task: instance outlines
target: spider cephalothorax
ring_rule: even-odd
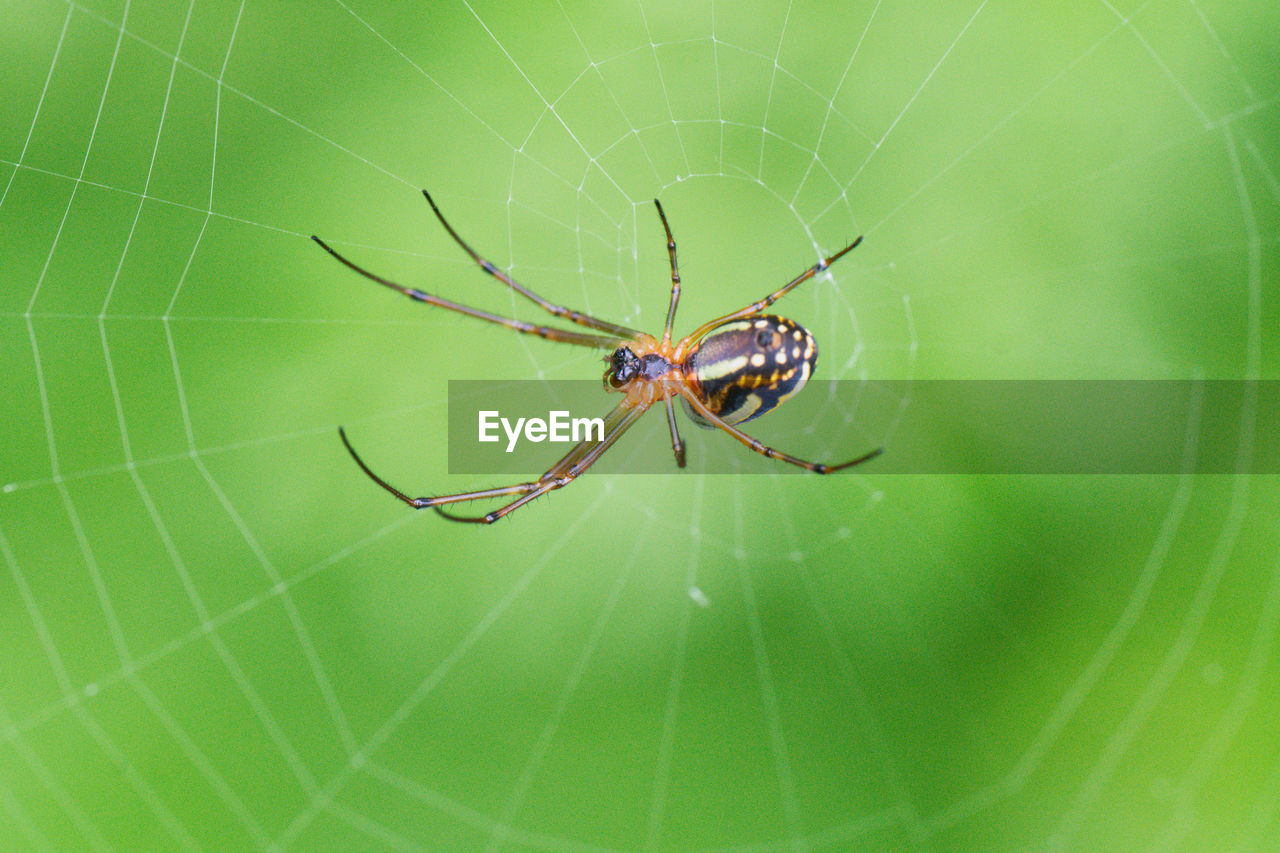
[[[643,355],[638,355],[630,346],[623,346],[614,351],[608,360],[609,366],[603,377],[607,385],[615,389],[623,389],[637,379],[654,381],[668,377],[672,372],[673,366],[668,354],[658,351],[645,351]],[[650,347],[656,347],[657,343],[651,339],[642,342]]]
[[[829,473],[857,465],[879,454],[879,449],[834,466],[810,462],[770,448],[734,426],[765,414],[799,391],[811,376],[818,356],[815,340],[803,327],[785,318],[760,312],[857,246],[861,238],[809,268],[782,287],[758,301],[697,327],[691,334],[673,344],[671,333],[681,288],[675,243],[660,202],[653,200],[667,238],[672,290],[662,339],[551,303],[512,279],[473,250],[449,225],[425,189],[423,194],[446,231],[483,270],[557,318],[594,330],[590,333],[536,325],[465,306],[387,280],[352,263],[315,236],[314,240],[342,263],[361,275],[411,298],[552,341],[611,350],[604,378],[606,388],[623,393],[622,399],[606,418],[603,439],[582,441],[534,482],[436,497],[410,497],[376,475],[355,452],[340,427],[341,438],[359,467],[380,486],[414,508],[431,507],[450,520],[490,524],[546,492],[565,486],[592,465],[649,408],[661,402],[665,407],[676,464],[684,468],[685,457],[674,414],[673,399],[678,396],[692,420],[702,427],[722,429],[755,452],[819,473]],[[457,516],[444,511],[445,505],[516,495],[514,500],[482,516]]]

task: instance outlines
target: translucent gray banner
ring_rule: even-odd
[[[744,432],[779,450],[809,460],[832,465],[882,447],[884,452],[857,469],[869,474],[1280,474],[1280,381],[1138,381],[844,380],[811,382],[800,394],[763,418],[740,425]],[[449,473],[478,473],[530,477],[547,470],[582,440],[599,439],[599,425],[622,397],[605,391],[599,381],[451,381],[449,385]],[[702,473],[804,473],[803,469],[758,455],[724,432],[699,428],[679,411],[676,420],[687,447],[688,469]],[[658,404],[592,466],[609,473],[671,473],[676,470],[664,406]]]

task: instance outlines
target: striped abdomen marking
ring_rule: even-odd
[[[800,390],[811,375],[817,359],[816,343],[806,329],[785,318],[774,315],[757,315],[730,321],[712,329],[691,352],[685,364],[685,374],[695,378],[709,409],[730,424],[745,422],[768,412]],[[685,408],[691,419],[702,426],[711,426],[686,404]]]

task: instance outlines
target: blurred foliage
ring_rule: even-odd
[[[326,4],[87,2],[10,4],[0,43],[7,67],[0,114],[0,348],[6,439],[0,447],[0,640],[0,846],[5,849],[380,848],[545,850],[650,849],[1250,849],[1276,833],[1280,489],[1275,477],[698,476],[698,447],[725,438],[689,428],[691,468],[681,475],[591,475],[487,530],[409,512],[362,477],[336,439],[344,423],[373,467],[406,490],[434,495],[493,483],[445,471],[448,379],[596,378],[600,358],[411,304],[354,277],[306,239],[318,233],[374,271],[486,310],[544,319],[479,272],[432,219],[417,189],[428,186],[460,234],[551,299],[641,328],[660,329],[668,297],[667,258],[651,199],[661,196],[681,251],[681,329],[760,296],[860,233],[865,244],[784,304],[820,341],[814,396],[832,379],[1280,377],[1276,247],[1280,224],[1280,13],[1273,2],[1051,4],[748,2]],[[835,400],[851,417],[823,444],[834,455],[894,440],[858,429],[857,401]],[[949,423],[935,424],[940,448],[957,440]]]

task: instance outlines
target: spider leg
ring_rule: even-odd
[[[606,417],[603,440],[580,442],[536,482],[508,488],[512,491],[500,489],[488,490],[493,494],[476,493],[432,499],[435,503],[425,504],[434,507],[441,516],[453,521],[481,524],[491,524],[546,493],[566,486],[589,468],[604,452],[608,450],[647,409],[648,405],[638,405],[629,409],[624,401]],[[459,516],[445,511],[440,504],[476,499],[504,493],[514,493],[527,488],[527,493],[507,504],[482,516]]]
[[[586,440],[578,443],[554,465],[535,481],[494,488],[434,497],[412,497],[393,486],[372,471],[356,452],[349,441],[343,428],[339,428],[341,440],[356,463],[370,479],[400,500],[415,509],[434,508],[444,517],[454,521],[489,524],[505,516],[526,503],[547,492],[567,485],[588,468],[647,410],[647,406],[628,407],[624,400],[606,417],[603,437],[601,441]],[[516,500],[483,516],[462,516],[450,514],[442,509],[444,505],[505,496],[520,495]]]
[[[659,200],[655,198],[654,203],[666,234],[671,271],[672,288],[669,307],[664,330],[663,339],[664,346],[670,344],[672,328],[681,290],[681,281],[678,269],[676,244]],[[681,467],[683,467],[683,457],[681,457]]]
[[[676,420],[674,405],[670,396],[666,396],[664,399],[673,452],[675,456],[676,463],[679,468],[684,468],[686,463],[685,456],[685,447],[680,437]]]
[[[497,315],[447,300],[419,290],[398,284],[365,269],[346,258],[314,234],[311,238],[342,264],[364,277],[420,302],[448,309],[520,332],[537,336],[548,340],[604,349],[613,349],[623,342],[621,338],[583,333],[535,325],[522,321]]]
[[[641,332],[596,318],[590,315],[552,303],[517,282],[492,263],[481,256],[468,244],[462,239],[445,218],[428,192],[424,189],[423,194],[437,218],[456,243],[487,273],[502,282],[508,287],[557,317],[624,339],[636,339],[643,336]]]
[[[845,248],[810,267],[782,287],[758,301],[703,324],[682,341],[682,345],[698,341],[709,331],[722,323],[756,314],[768,307],[799,285],[821,272],[860,244],[863,238],[860,236]],[[679,351],[678,357],[683,357],[684,353]]]
[[[686,389],[681,389],[682,396],[689,401],[694,410],[710,423],[729,434],[752,450],[768,458],[778,459],[819,474],[827,474],[858,465],[880,455],[884,448],[877,448],[854,459],[839,464],[831,465],[806,461],[774,449],[745,434],[713,413],[696,395]]]
[[[475,500],[528,492],[537,486],[537,483],[526,483],[441,497],[412,497],[396,488],[373,472],[357,453],[347,437],[343,428],[339,427],[340,438],[350,455],[365,474],[378,485],[413,508],[424,508],[434,506],[438,503],[456,501]]]

